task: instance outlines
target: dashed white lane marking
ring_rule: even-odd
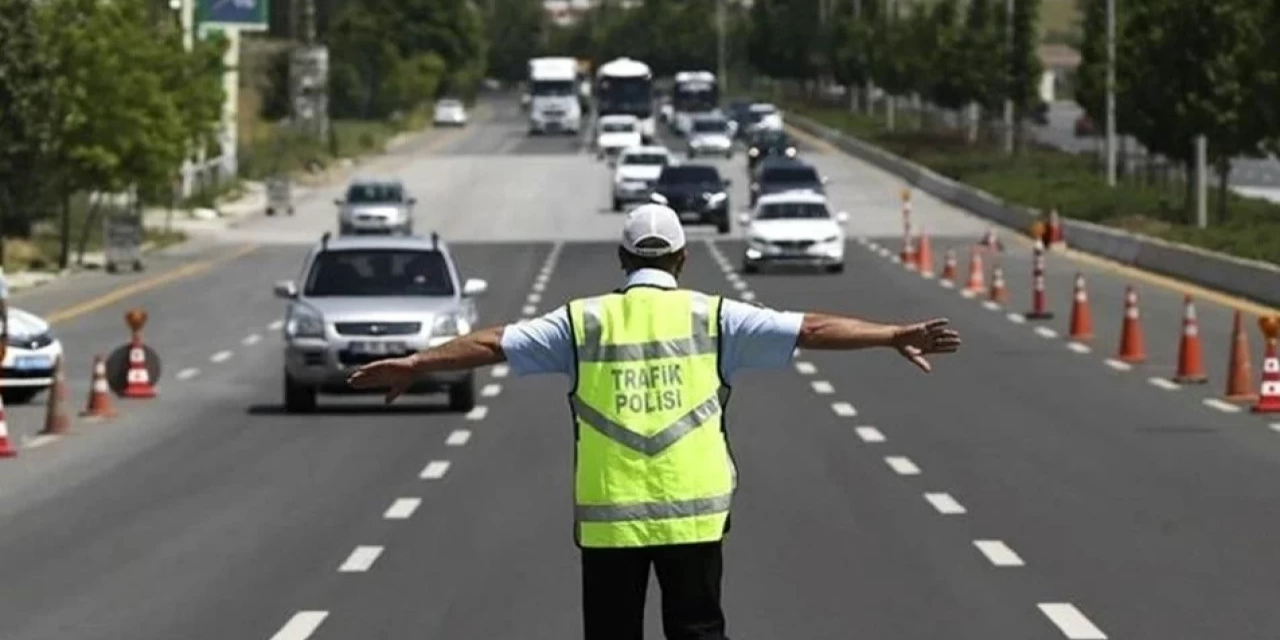
[[[541,295],[535,292],[536,293],[530,293],[527,297],[527,301],[532,305],[536,304],[541,301]]]
[[[855,428],[855,432],[862,441],[869,443],[881,443],[886,441],[885,435],[873,426],[860,426]]]
[[[951,280],[941,279],[937,281],[940,286],[947,289],[951,289],[955,287],[955,285]]]
[[[1269,425],[1269,428],[1278,433],[1280,433],[1280,422],[1276,422],[1278,423],[1273,423]]]
[[[1091,347],[1079,342],[1073,341],[1067,343],[1067,348],[1072,351],[1079,354],[1087,354],[1092,351]]]
[[[1041,612],[1070,640],[1107,640],[1107,636],[1073,605],[1069,603],[1041,603],[1037,605]]]
[[[853,405],[847,402],[838,402],[831,405],[833,411],[837,416],[844,417],[852,417],[857,415],[857,410]]]
[[[925,493],[924,497],[940,514],[947,515],[966,514],[966,509],[948,493]]]
[[[52,443],[60,439],[60,435],[50,434],[39,434],[29,439],[24,442],[22,448],[27,449],[32,449],[41,447]]]
[[[525,316],[533,316],[537,310],[535,306],[531,305],[525,305],[522,310],[522,314]]]
[[[819,394],[829,394],[834,393],[834,388],[829,381],[818,380],[811,383],[811,385],[814,391]]]
[[[740,282],[741,278],[738,274],[731,269],[725,273],[726,279],[732,283]],[[722,267],[727,267],[727,265],[722,265]]]
[[[750,291],[743,291],[741,294],[741,298],[746,301],[753,301],[756,297],[754,293]]]
[[[1041,326],[1034,329],[1035,333],[1047,339],[1052,339],[1057,337],[1057,332],[1050,328]]]
[[[201,372],[195,368],[186,368],[181,370],[175,375],[178,380],[186,380],[196,376]]]
[[[798,373],[805,375],[813,375],[816,371],[816,366],[812,363],[803,361],[795,362],[795,367]]]
[[[1104,361],[1107,366],[1118,371],[1129,371],[1132,369],[1132,365],[1126,362],[1110,358],[1109,358]]]
[[[1165,390],[1177,390],[1181,387],[1176,383],[1166,379],[1155,377],[1153,377],[1148,379],[1149,384]]]
[[[973,543],[978,549],[993,565],[1002,567],[1021,566],[1025,564],[1021,558],[1009,547],[1003,541],[997,540],[975,540]]]
[[[900,475],[916,475],[920,474],[920,470],[909,458],[900,456],[887,456],[885,461],[891,469]]]
[[[1219,399],[1213,398],[1207,398],[1202,401],[1205,406],[1227,413],[1236,413],[1241,411],[1241,407]]]
[[[357,546],[337,570],[344,573],[357,572],[367,572],[382,553],[384,547],[378,546]]]
[[[494,365],[491,371],[492,377],[497,378],[502,378],[507,376],[509,372],[509,366],[504,364]]]
[[[988,310],[995,311],[1000,309],[1000,304],[992,300],[987,300],[982,303],[982,306]]]
[[[735,289],[740,291],[744,291],[748,288],[748,284],[741,280],[737,280],[732,283]]]
[[[534,283],[533,287],[533,291],[538,292],[543,292],[545,289],[545,281],[539,281]]]
[[[225,350],[216,353],[211,356],[210,359],[212,362],[219,363],[226,361],[232,357],[232,352]]]
[[[481,397],[492,397],[498,395],[501,390],[501,385],[492,383],[484,385],[481,391]]]
[[[453,430],[446,439],[446,445],[451,446],[461,446],[466,444],[469,440],[471,436],[471,430]]]
[[[1022,314],[1016,313],[1010,313],[1005,317],[1011,322],[1018,324],[1022,324],[1026,322],[1025,318]]]
[[[977,292],[966,288],[960,291],[960,295],[965,298],[970,299],[977,297]]]
[[[488,407],[482,405],[473,407],[465,416],[466,420],[477,421],[482,420],[487,415]]]
[[[433,460],[426,465],[420,474],[420,479],[440,479],[445,475],[450,467],[450,462],[443,460]]]
[[[317,630],[330,613],[326,611],[299,611],[279,630],[269,640],[306,640]]]
[[[421,499],[415,498],[397,498],[384,514],[384,518],[389,519],[407,519],[413,514],[421,503]]]
[[[272,322],[268,325],[268,329],[273,331],[281,329],[283,326],[284,322],[281,318],[281,320],[277,320]]]

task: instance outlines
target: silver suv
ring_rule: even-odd
[[[276,296],[288,300],[284,328],[284,405],[289,413],[314,410],[318,393],[341,394],[362,393],[347,387],[345,380],[355,367],[380,359],[410,354],[470,332],[477,322],[476,297],[487,291],[487,282],[477,279],[462,280],[449,250],[434,232],[431,237],[331,237],[327,232],[306,257],[299,280],[278,282],[275,287]],[[475,404],[474,377],[470,371],[431,374],[407,392],[411,394],[447,392],[450,409],[468,412]]]
[[[349,184],[345,197],[334,200],[339,209],[339,234],[344,235],[365,233],[413,235],[413,208],[417,199],[409,196],[403,184],[397,180],[358,179]]]

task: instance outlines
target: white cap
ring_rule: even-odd
[[[678,215],[670,208],[660,204],[650,203],[641,205],[630,211],[624,224],[621,245],[628,252],[634,255],[645,257],[658,257],[675,253],[685,247],[685,235]],[[643,244],[658,244],[661,246],[637,246]],[[662,242],[644,243],[645,240]]]

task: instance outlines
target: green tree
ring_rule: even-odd
[[[963,30],[960,37],[958,58],[961,62],[957,75],[962,78],[960,83],[965,103],[976,103],[985,111],[991,111],[998,108],[1001,92],[1000,55],[1002,38],[990,0],[969,0]]]
[[[1014,109],[1014,121],[1015,151],[1023,147],[1024,128],[1022,124],[1031,108],[1039,102],[1037,90],[1042,69],[1038,56],[1040,0],[1015,0],[1012,18],[1012,38],[1008,61],[1008,74],[1007,96],[1012,100]]]
[[[491,0],[492,11],[485,16],[488,40],[490,44],[487,64],[490,74],[496,78],[508,81],[522,81],[527,73],[527,60],[537,56],[543,48],[547,34],[545,14],[540,3],[517,0]]]

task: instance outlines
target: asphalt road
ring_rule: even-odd
[[[1271,639],[1280,633],[1273,586],[1280,564],[1270,542],[1279,516],[1280,422],[1206,403],[1220,396],[1230,316],[1220,296],[1197,298],[1212,384],[1188,389],[1149,380],[1172,375],[1182,294],[1132,274],[1067,256],[1050,256],[1048,284],[1055,320],[1039,323],[1010,320],[1030,304],[1027,246],[1011,239],[1001,259],[1012,301],[993,310],[902,268],[877,250],[898,251],[898,181],[815,143],[802,149],[831,179],[831,200],[852,216],[845,274],[781,273],[738,276],[741,239],[693,228],[685,285],[782,308],[844,311],[883,321],[948,316],[965,336],[965,348],[925,376],[891,353],[799,353],[791,370],[742,374],[730,402],[729,423],[741,474],[734,526],[727,548],[726,603],[734,639],[878,637],[912,639],[1200,638]],[[165,358],[159,399],[116,403],[122,417],[104,424],[76,423],[69,437],[33,439],[42,415],[32,406],[9,411],[9,426],[26,448],[0,466],[0,636],[7,640],[401,639],[565,639],[580,633],[576,555],[571,540],[571,431],[561,378],[513,379],[502,366],[477,373],[482,407],[466,415],[446,412],[431,396],[381,408],[377,399],[322,399],[319,414],[293,417],[280,411],[279,302],[270,297],[271,282],[294,276],[307,246],[334,223],[324,192],[289,219],[259,219],[176,251],[107,302],[85,304],[111,289],[90,279],[58,283],[27,295],[24,306],[69,316],[56,326],[76,363],[72,404],[81,407],[91,354],[124,341],[123,310],[142,305],[153,315],[146,338]],[[436,228],[454,247],[466,276],[490,280],[480,312],[492,324],[543,312],[569,298],[613,288],[620,279],[613,247],[620,215],[608,211],[608,171],[571,138],[527,138],[515,106],[505,106],[489,121],[432,138],[365,166],[364,172],[402,176],[419,196],[418,229]],[[912,216],[930,231],[939,264],[945,247],[967,248],[987,226],[917,193]],[[1124,372],[1104,364],[1117,345],[1123,287],[1131,281],[1140,291],[1150,361]],[[1078,269],[1088,278],[1097,336],[1088,350],[1066,346],[1070,280]],[[744,159],[712,160],[734,179],[735,209],[745,204]],[[654,599],[647,638],[661,638]],[[1255,373],[1260,344],[1251,318]]]

